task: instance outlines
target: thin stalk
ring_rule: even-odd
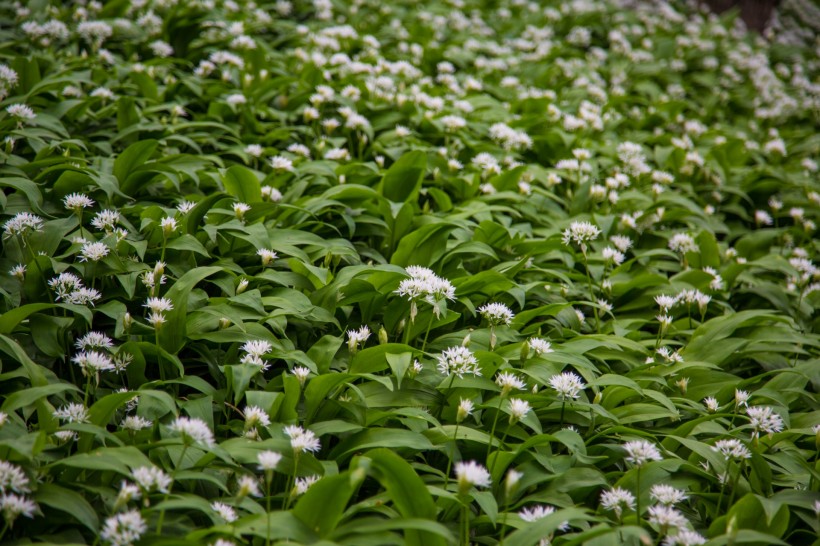
[[[430,319],[424,336],[421,351],[424,352],[428,338],[432,325],[434,317],[434,313],[431,313]]]
[[[266,546],[270,546],[271,540],[271,527],[270,523],[271,501],[271,490],[272,474],[272,470],[268,470],[265,472],[266,490]]]
[[[457,421],[453,436],[454,449],[453,453],[453,457],[449,457],[448,460],[445,476],[444,488],[446,491],[449,480],[450,473],[452,468],[453,459],[454,459],[457,448],[457,434],[460,424]]]
[[[563,427],[564,421],[564,415],[565,411],[566,401],[565,399],[562,399],[561,411],[560,416],[560,422],[559,427]]]
[[[464,501],[462,501],[461,516],[462,539],[461,542],[462,546],[469,546],[469,521],[468,517],[469,511],[469,505]]]
[[[295,450],[294,455],[294,467],[293,472],[288,482],[288,486],[285,492],[285,497],[283,501],[283,510],[288,510],[290,506],[292,494],[292,490],[295,486],[295,482],[298,468],[299,456],[299,452]]]
[[[738,462],[736,465],[737,467],[737,471],[732,481],[731,490],[727,507],[731,507],[733,505],[734,499],[740,476],[742,472],[742,465],[741,467],[742,462]]]
[[[499,397],[499,402],[496,414],[495,414],[491,431],[490,438],[488,444],[487,451],[485,459],[488,461],[491,450],[495,432],[499,416],[501,412],[501,408],[503,401],[504,396],[503,395]]]
[[[172,479],[167,492],[164,496],[162,502],[168,501],[173,487],[174,481],[173,481],[182,462],[186,451],[188,447],[188,444],[183,444],[183,448],[171,474]],[[157,535],[161,535],[165,514],[165,508],[163,507],[160,514],[157,526]]]
[[[641,512],[641,505],[640,500],[641,496],[640,477],[640,466],[636,466],[636,520],[638,527],[642,527]]]

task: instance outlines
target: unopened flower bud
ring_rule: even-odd
[[[378,335],[379,343],[382,344],[387,344],[389,340],[388,339],[388,334],[384,326],[381,326],[379,330]]]
[[[130,314],[131,313],[126,312],[123,316],[123,330],[128,331],[131,327],[133,323],[133,320]]]
[[[236,289],[236,294],[238,295],[243,293],[247,288],[249,284],[249,280],[242,278],[244,279],[241,279]]]
[[[231,320],[225,317],[222,317],[219,321],[219,329],[224,329],[228,328],[231,324]]]

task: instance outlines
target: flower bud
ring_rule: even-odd
[[[387,344],[389,340],[388,339],[388,334],[386,330],[383,325],[382,325],[379,330],[378,335],[380,345],[381,344]]]

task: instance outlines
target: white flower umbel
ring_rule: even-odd
[[[661,534],[665,534],[668,529],[673,528],[677,529],[684,528],[688,525],[688,521],[683,514],[671,506],[660,504],[649,508],[648,522],[656,525],[661,528]]]
[[[650,497],[660,504],[667,505],[673,505],[681,502],[688,498],[685,492],[666,484],[654,484],[650,491]]]
[[[630,492],[620,487],[616,487],[608,491],[601,492],[601,506],[606,510],[613,511],[619,521],[625,508],[632,511],[636,505],[636,497]]]
[[[290,439],[291,445],[295,454],[298,454],[310,451],[311,452],[316,452],[320,450],[321,446],[320,440],[315,436],[314,432],[310,430],[306,430],[299,426],[289,426],[284,428],[286,434]]]
[[[109,543],[113,546],[130,546],[139,539],[147,530],[147,525],[145,521],[138,510],[125,511],[107,518],[100,533],[100,537],[104,541]]]
[[[728,460],[741,460],[751,458],[752,455],[749,449],[738,439],[725,439],[721,440],[718,440],[712,448],[712,450],[717,452],[724,456]]]
[[[509,325],[514,317],[514,313],[505,304],[492,302],[481,306],[478,310],[481,315],[487,320],[490,325],[490,334],[489,351],[493,350],[497,341],[495,331],[496,327],[500,325]]]
[[[226,523],[231,523],[237,520],[238,518],[237,514],[234,508],[222,502],[214,501],[216,502],[211,503],[211,507]]]
[[[510,424],[514,424],[524,418],[530,412],[531,408],[530,404],[524,400],[516,398],[511,398],[509,401]]]
[[[7,461],[0,460],[0,493],[4,494],[11,491],[19,493],[24,493],[29,492],[29,479],[20,467]]]
[[[168,493],[173,482],[173,478],[160,469],[154,466],[143,466],[132,469],[132,477],[134,481],[146,494],[156,491],[163,493]]]
[[[564,230],[562,238],[563,243],[568,246],[572,244],[578,245],[584,254],[586,254],[589,243],[598,238],[601,232],[599,228],[590,222],[584,221],[577,221],[571,223],[570,227]]]
[[[670,534],[666,536],[663,542],[663,546],[699,546],[706,543],[706,538],[693,530],[685,529],[678,529],[676,534]]]
[[[502,396],[504,396],[513,390],[522,390],[526,388],[526,383],[517,376],[508,372],[502,372],[497,375],[495,381],[498,386],[502,388]]]
[[[750,420],[750,424],[754,430],[752,436],[756,441],[761,431],[770,436],[783,430],[784,426],[782,418],[770,407],[758,406],[747,407],[746,412]]]
[[[555,375],[550,378],[550,385],[557,393],[560,399],[564,401],[572,399],[576,399],[580,396],[580,392],[586,387],[580,376],[572,372],[564,372],[559,375]]]
[[[202,420],[197,418],[180,417],[173,421],[169,428],[173,432],[179,434],[182,438],[184,444],[188,445],[195,443],[207,448],[214,445],[214,437],[212,432],[206,423]]]
[[[536,356],[549,353],[554,352],[549,341],[539,338],[535,337],[528,340],[528,347]]]
[[[351,356],[357,353],[360,345],[364,346],[366,340],[370,337],[371,333],[367,325],[362,325],[359,330],[347,330],[348,340],[348,348]]]
[[[626,442],[623,446],[627,454],[626,461],[634,466],[636,471],[636,513],[639,520],[641,516],[640,502],[641,486],[641,468],[647,463],[651,461],[658,461],[662,460],[662,456],[657,447],[653,444],[644,440]]]
[[[16,519],[21,516],[29,518],[33,518],[35,513],[38,509],[37,503],[23,496],[12,493],[9,493],[0,495],[0,511],[10,528]]]
[[[473,353],[465,347],[459,346],[446,349],[438,357],[438,369],[441,374],[448,376],[456,376],[462,379],[465,374],[481,375],[477,360]]]
[[[282,454],[274,451],[267,450],[257,454],[257,460],[259,465],[259,469],[263,471],[271,471],[277,468],[282,458]]]
[[[491,476],[487,469],[483,466],[474,461],[462,461],[455,464],[455,474],[459,490],[461,494],[466,494],[473,487],[489,487],[491,484]]]

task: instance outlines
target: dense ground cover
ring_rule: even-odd
[[[820,521],[820,443],[817,240],[820,86],[817,44],[802,34],[764,39],[682,3],[524,2],[277,2],[116,0],[109,2],[4,4],[0,44],[2,260],[0,334],[0,506],[3,544],[501,544],[816,544]]]

